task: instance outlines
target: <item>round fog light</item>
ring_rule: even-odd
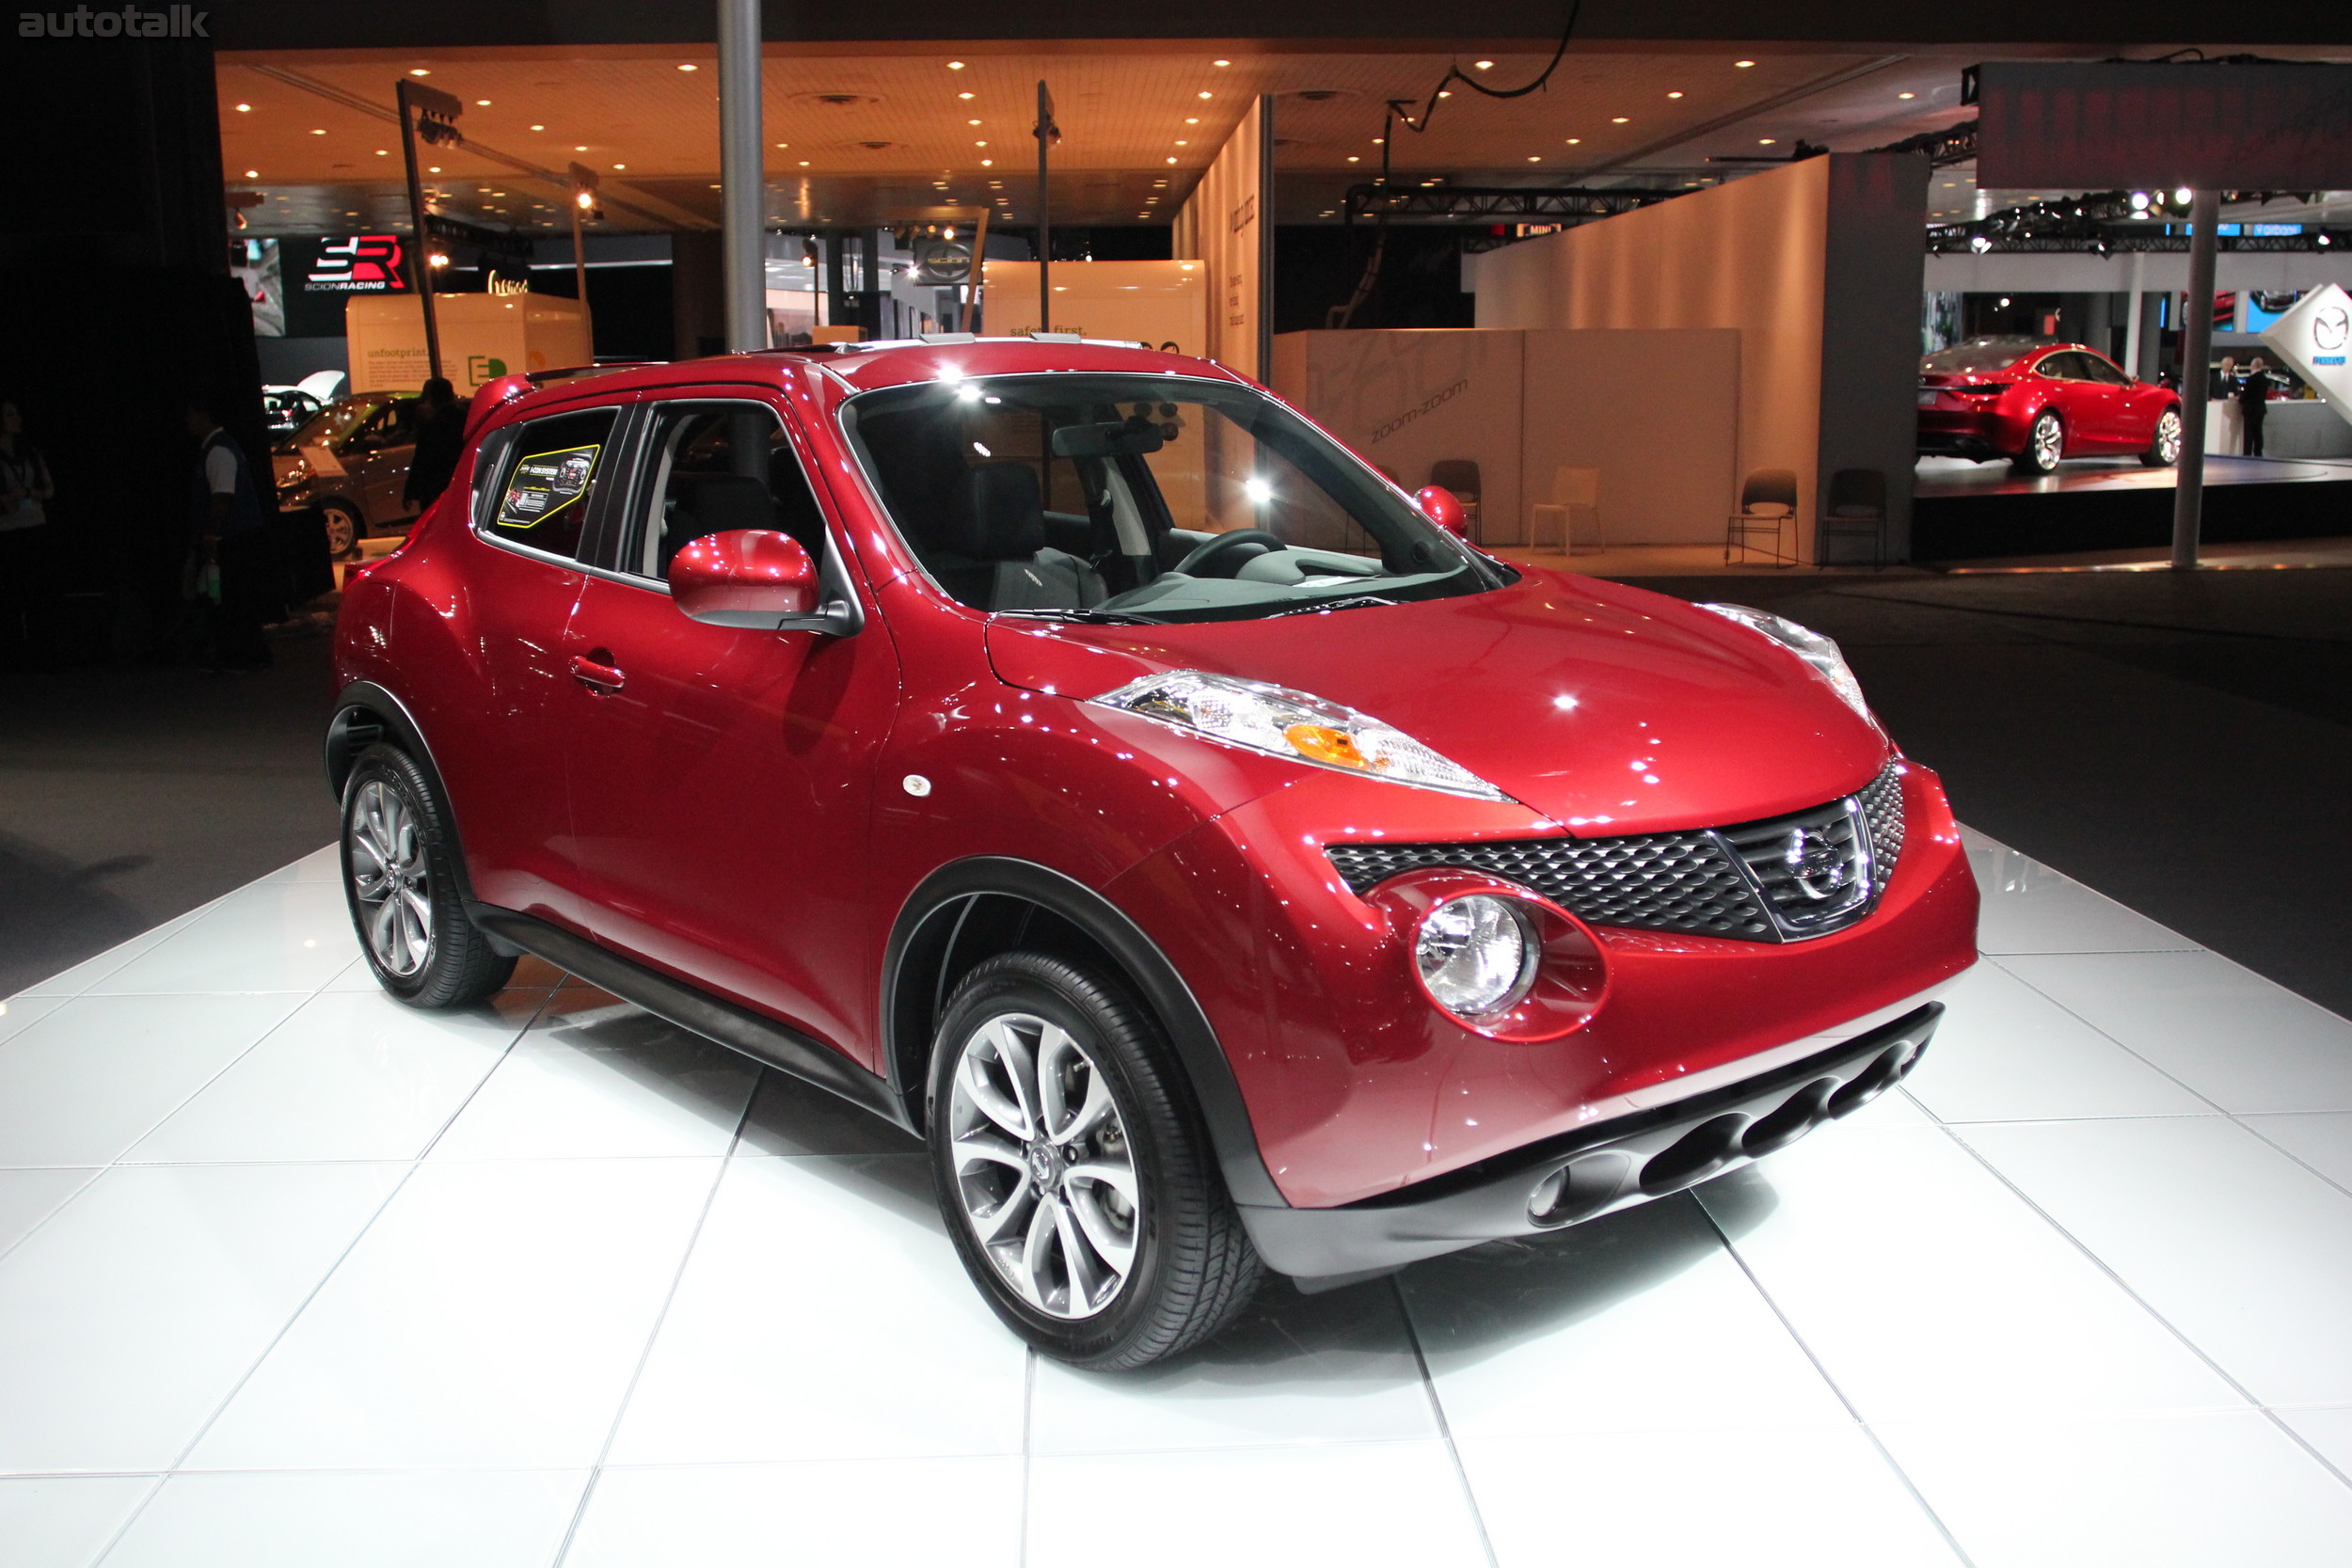
[[[1525,997],[1534,977],[1537,946],[1529,918],[1514,900],[1486,895],[1468,895],[1438,905],[1422,918],[1415,944],[1415,957],[1421,979],[1433,999],[1449,1011],[1469,1019],[1511,1007]]]

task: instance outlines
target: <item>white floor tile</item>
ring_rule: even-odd
[[[2278,1418],[2315,1449],[2343,1475],[2352,1479],[2352,1405],[2315,1409],[2291,1409],[2276,1412]]]
[[[330,843],[257,879],[254,885],[296,882],[321,882],[340,884],[342,874],[339,847]]]
[[[1969,860],[1980,891],[1979,947],[1988,954],[2100,953],[2191,950],[2198,944],[2163,926],[2014,850],[1981,840],[1969,847]]]
[[[1164,1367],[1120,1374],[1084,1373],[1042,1357],[1036,1364],[1031,1398],[1030,1447],[1036,1453],[1083,1453],[1436,1437],[1439,1433],[1393,1291],[1386,1281],[1305,1297],[1281,1281],[1269,1281],[1250,1311],[1217,1339]]]
[[[674,1568],[682,1564],[806,1564],[838,1568],[1016,1568],[1021,1560],[1022,1464],[1018,1458],[995,1457],[650,1468],[608,1468],[601,1471],[562,1568]],[[1118,1553],[1096,1552],[1095,1561],[1125,1560],[1123,1545]]]
[[[104,1560],[105,1568],[546,1568],[561,1543],[587,1480],[587,1472],[501,1471],[471,1472],[180,1474],[170,1478]]]
[[[1994,963],[1979,963],[1945,997],[1948,1010],[1927,1054],[1903,1086],[1932,1113],[1947,1123],[1988,1120],[2217,1114],[2217,1110],[2012,974]]]
[[[1972,1412],[2152,1411],[2245,1407],[2245,1402],[2067,1240],[1939,1130],[1844,1128],[1820,1132],[1758,1164],[1703,1186],[1698,1192],[1791,1327],[1866,1420],[1942,1417]]]
[[[362,1468],[438,1465],[584,1466],[595,1463],[722,1162],[716,1160],[494,1163],[421,1167],[197,1446],[188,1464],[197,1468]]]
[[[2002,965],[2201,1096],[2233,1112],[2352,1110],[2352,1023],[2215,954],[2190,953],[2003,958]]]
[[[1996,1422],[1884,1426],[1878,1434],[1978,1568],[2084,1568],[2090,1564],[2161,1568],[2343,1568],[2352,1551],[2352,1493],[2259,1414],[2251,1412],[2095,1421],[2023,1419]]]
[[[1462,1460],[1501,1568],[1586,1568],[1597,1563],[1653,1568],[1960,1568],[1959,1560],[1924,1509],[1861,1428],[1848,1425],[1768,1432],[1668,1431],[1534,1439],[1461,1438]]]
[[[2157,1312],[2265,1403],[2352,1403],[2352,1196],[2311,1173],[2235,1122],[2199,1118],[1972,1126],[1963,1134],[1984,1157],[2112,1269]]]
[[[0,1256],[8,1253],[100,1173],[96,1168],[51,1167],[27,1169],[0,1169]]]
[[[158,1482],[151,1476],[0,1480],[0,1560],[12,1568],[87,1568],[140,1501]]]
[[[1848,1413],[1739,1266],[1692,1198],[1676,1197],[1626,1212],[1497,1256],[1495,1248],[1419,1264],[1405,1275],[1408,1302],[1449,1426],[1456,1436],[1508,1437],[1695,1428],[1724,1430],[1850,1423]]]
[[[173,994],[317,990],[342,971],[359,952],[340,885],[296,882],[248,886],[218,903],[190,924],[92,985],[92,994]]]
[[[433,1148],[435,1161],[725,1155],[732,1145],[759,1070],[748,1058],[624,1004],[602,1002],[600,993],[559,993],[537,1023],[520,1039]],[[578,1006],[575,996],[596,997],[595,1005]]]
[[[733,1159],[612,1445],[611,1464],[667,1464],[1020,1451],[1027,1349],[996,1321],[967,1279],[941,1226],[923,1156]]]
[[[1040,1457],[1030,1462],[1027,1562],[1040,1565],[1089,1562],[1104,1556],[1104,1543],[1116,1542],[1120,1568],[1200,1568],[1203,1563],[1345,1564],[1350,1568],[1484,1568],[1486,1558],[1454,1464],[1439,1441],[1122,1455]]]
[[[20,997],[72,997],[83,993],[91,986],[186,927],[212,909],[216,900],[164,923],[19,992]]]
[[[2282,1148],[2339,1186],[2352,1191],[2352,1113],[2279,1114],[2245,1117],[2245,1123],[2256,1133]]]
[[[381,994],[321,994],[312,998],[124,1155],[127,1162],[405,1160],[419,1157],[489,1073],[541,1004],[546,992],[502,992],[484,1006],[457,1013],[422,1013]]]
[[[169,1466],[375,1212],[402,1173],[392,1166],[348,1165],[167,1167],[110,1170],[0,1263],[0,1471],[133,1470]]]
[[[42,996],[22,995],[0,1002],[0,1043],[63,1005],[68,998],[61,996]]]
[[[303,1001],[299,995],[274,993],[232,996],[114,997],[87,996],[72,1000],[0,1046],[0,1165],[101,1164],[116,1159],[290,1014]]]

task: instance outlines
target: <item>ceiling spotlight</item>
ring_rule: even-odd
[[[1617,124],[1622,124],[1629,122],[1629,117],[1613,117],[1612,122]]]
[[[993,159],[985,159],[980,160],[981,166],[986,167],[993,166]]]
[[[246,178],[250,179],[254,179],[259,177],[257,169],[249,169],[246,171]]]
[[[485,107],[492,106],[492,101],[485,99],[479,99],[475,101],[476,106]]]
[[[984,148],[990,144],[985,140],[978,140],[975,142],[976,148]]]
[[[1742,69],[1752,68],[1757,63],[1752,59],[1741,59],[1734,62],[1736,68]]]
[[[1346,159],[1347,162],[1352,163],[1359,161],[1359,155],[1349,155]]]
[[[1492,69],[1495,63],[1491,60],[1479,60],[1474,63],[1474,68],[1483,71]]]
[[[251,104],[241,103],[234,106],[236,111],[240,113],[247,113],[251,111]]]
[[[543,124],[533,124],[528,128],[533,132],[544,132],[547,127]]]
[[[409,76],[421,78],[429,74],[429,71],[424,68],[413,68],[408,72]]]
[[[947,69],[958,71],[965,69],[965,62],[959,60],[947,61]]]
[[[1213,61],[1213,65],[1219,68],[1230,67],[1231,60],[1219,58]]]
[[[2150,205],[2150,198],[2147,192],[2140,191],[2130,192],[2129,204],[2136,211],[2143,211]]]
[[[616,162],[612,166],[616,170],[623,170],[628,167],[628,164]]]
[[[1776,138],[1765,137],[1767,138],[1759,138],[1758,145],[1767,146],[1775,145]]]
[[[312,135],[324,135],[327,134],[324,128],[313,128],[310,133]]]
[[[2330,246],[2332,242],[2330,235],[2321,231],[2316,237],[2315,242],[2318,246],[2323,247]]]
[[[389,149],[378,149],[374,150],[374,155],[379,156],[389,156]]]
[[[699,67],[693,63],[680,63],[676,68],[679,71],[690,72],[697,71]]]
[[[1898,94],[1899,100],[1911,100],[1915,99],[1916,95],[1915,92],[1906,91]]]
[[[1179,146],[1188,146],[1188,140],[1180,138],[1175,140],[1173,144]]]
[[[975,97],[974,93],[968,90],[959,92],[958,95],[959,100],[970,100]]]
[[[1179,161],[1175,156],[1170,156],[1166,159],[1167,164],[1173,165]]]
[[[1565,139],[1565,144],[1572,146],[1581,144],[1581,138],[1576,137],[1570,137]]]
[[[806,160],[800,160],[797,166],[805,167],[810,166],[810,161]]]
[[[1677,90],[1670,91],[1665,96],[1671,100],[1678,100],[1684,96],[1683,92]]]
[[[1992,242],[1984,235],[1977,235],[1970,238],[1969,246],[1973,252],[1980,254],[1990,251]],[[2005,306],[2009,303],[2005,298],[2001,304]]]
[[[1213,98],[1213,92],[1205,89],[1200,91],[1196,95],[1202,100],[1207,100]]]
[[[967,125],[977,126],[982,123],[981,119],[975,118],[967,120]]]
[[[2193,193],[2189,187],[2180,187],[2173,194],[2175,204],[2185,208],[2191,204],[2193,198]]]
[[[1441,99],[1448,98],[1452,96],[1450,89],[1442,89],[1438,93],[1438,97]]]
[[[1542,161],[1540,156],[1536,155],[1529,155],[1526,161],[1533,163],[1538,163]]]

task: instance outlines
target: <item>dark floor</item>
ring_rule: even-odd
[[[214,674],[189,668],[134,667],[0,675],[0,997],[18,990],[333,841],[338,818],[321,762],[321,737],[331,705],[326,641],[315,636],[275,642],[275,667],[253,674]]]
[[[1790,616],[1839,640],[1885,724],[1909,752],[1941,771],[1962,819],[2340,1013],[2352,1014],[2352,571],[2328,569],[1905,578],[1643,578],[1640,585],[1700,600],[1735,598]]]
[[[1897,739],[1943,773],[1963,819],[2341,1013],[2352,1014],[2352,569],[1948,578],[1642,578],[1643,585],[1700,599],[1735,597],[1788,614],[1839,639]],[[280,641],[276,670],[242,678],[157,668],[0,678],[0,996],[330,842],[335,815],[319,768],[319,736],[329,704],[324,642]]]

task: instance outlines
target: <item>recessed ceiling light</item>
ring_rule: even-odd
[[[476,106],[485,107],[492,106],[492,100],[485,99],[479,99],[475,101]]]
[[[1765,137],[1767,138],[1759,138],[1759,145],[1769,146],[1776,144],[1776,138]]]
[[[1213,98],[1213,92],[1209,90],[1200,90],[1197,96],[1202,100],[1207,100]]]
[[[980,119],[975,118],[967,120],[967,125],[977,126],[983,122]]]
[[[421,78],[429,74],[429,71],[424,68],[412,68],[408,72],[409,76]]]
[[[1677,100],[1685,96],[1682,92],[1678,90],[1670,91],[1665,95],[1671,100]]]
[[[1474,63],[1474,68],[1483,71],[1491,69],[1496,62],[1490,60],[1479,60]]]
[[[806,160],[798,161],[798,166],[805,167],[810,166],[810,161]]]
[[[1576,137],[1570,137],[1566,139],[1566,145],[1580,145],[1581,138]]]
[[[1185,117],[1184,124],[1196,124],[1200,123],[1200,117]]]
[[[1756,63],[1754,59],[1741,59],[1734,62],[1736,68],[1745,69],[1754,67]]]
[[[973,144],[977,148],[984,148],[990,144],[985,140],[977,140]]]
[[[1172,155],[1165,159],[1168,164],[1173,165],[1177,163],[1178,159]]]
[[[679,71],[690,72],[697,71],[698,67],[695,63],[687,62],[678,64],[676,68]]]
[[[1373,145],[1385,145],[1385,137],[1373,138]]]
[[[969,90],[959,92],[958,96],[959,100],[970,100],[975,97],[974,93]]]
[[[313,128],[310,133],[312,135],[324,135],[327,134],[324,128]]]
[[[1230,66],[1231,60],[1219,58],[1213,61],[1213,65],[1216,67],[1222,68]]]
[[[247,113],[251,111],[251,104],[241,103],[234,106],[236,111],[240,113]]]
[[[440,166],[431,166],[428,171],[437,174],[442,172]]]
[[[1533,163],[1537,163],[1542,161],[1540,155],[1529,155],[1526,161]]]
[[[1352,163],[1359,161],[1359,155],[1349,155],[1345,161]]]
[[[960,71],[965,68],[965,62],[959,60],[947,62],[947,69]]]
[[[986,167],[993,166],[993,159],[980,159],[981,166]]]
[[[1899,98],[1904,100],[1911,100],[1915,99],[1916,95],[1915,92],[1906,91],[1899,94]]]
[[[1174,145],[1181,146],[1188,146],[1188,140],[1181,138],[1175,140]]]
[[[533,124],[528,128],[534,132],[543,132],[547,129],[544,124]]]
[[[249,169],[246,171],[246,178],[251,179],[258,178],[258,170],[254,169]]]
[[[374,150],[374,155],[381,156],[389,156],[389,150],[385,149],[378,149]]]
[[[577,145],[574,150],[578,152],[584,152],[590,150],[586,145]]]
[[[1452,96],[1450,89],[1441,89],[1437,96],[1441,99],[1448,98]]]
[[[1629,117],[1613,117],[1613,123],[1621,124],[1629,122]]]
[[[784,142],[774,143],[775,149],[782,150],[788,148],[789,143]]]

